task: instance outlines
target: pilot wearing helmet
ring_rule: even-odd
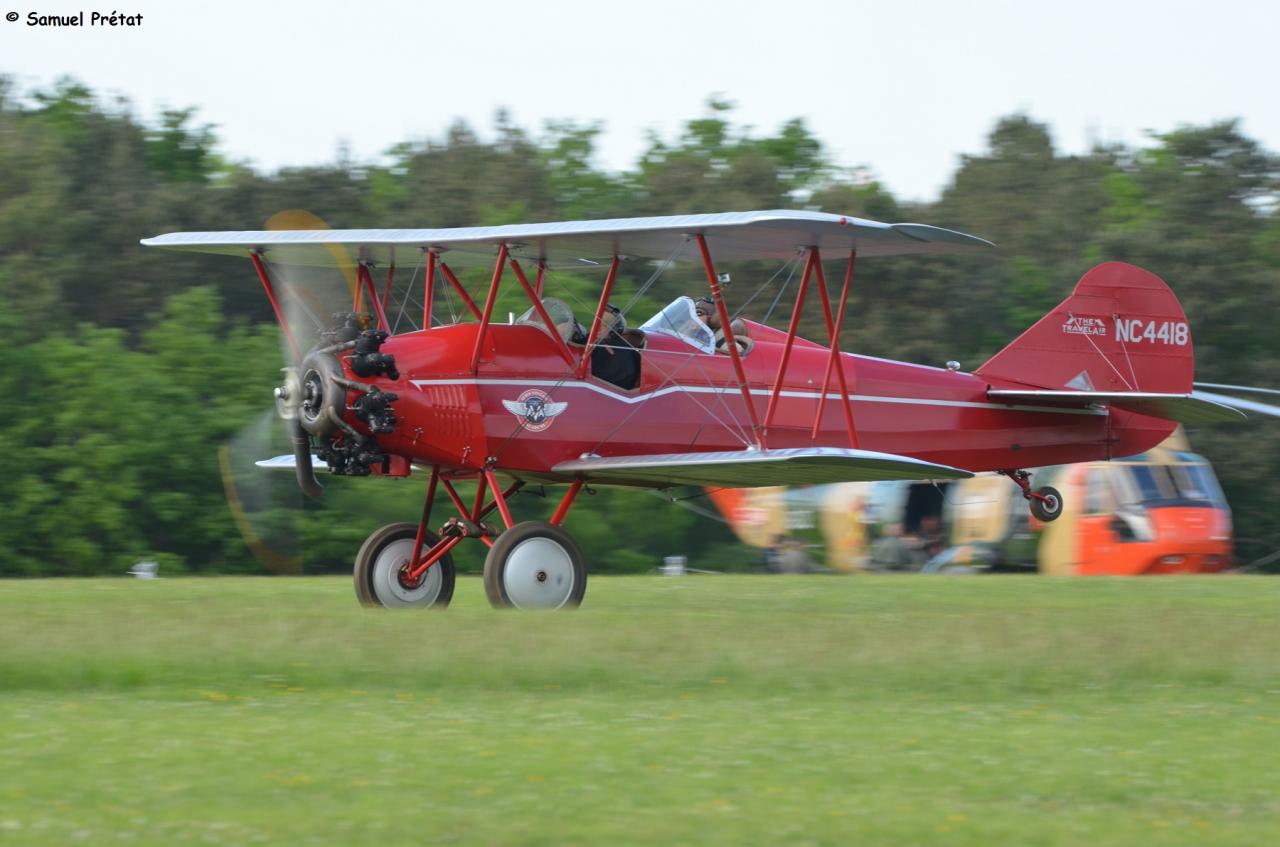
[[[717,309],[713,300],[707,296],[695,300],[695,313],[714,333],[716,349],[717,353],[727,353],[725,347],[726,339]],[[744,355],[752,349],[754,343],[748,336],[747,326],[743,320],[735,319],[729,323],[740,355]]]

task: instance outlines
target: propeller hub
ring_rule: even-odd
[[[317,371],[312,370],[307,373],[303,386],[303,396],[301,402],[301,408],[304,419],[311,423],[315,423],[322,413],[325,392],[322,377]]]
[[[334,419],[340,419],[345,411],[346,391],[333,380],[342,378],[343,370],[336,357],[329,352],[312,352],[304,361],[296,391],[291,391],[290,396],[297,398],[300,421],[304,429],[313,436],[325,438],[333,434],[339,427]]]
[[[298,404],[298,398],[301,392],[298,374],[296,369],[290,367],[282,369],[285,375],[284,383],[273,390],[277,412],[283,420],[289,421],[297,418]]]

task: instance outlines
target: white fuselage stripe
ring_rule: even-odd
[[[498,385],[520,388],[566,389],[586,389],[628,405],[643,402],[674,393],[687,393],[741,396],[737,387],[718,388],[710,386],[671,386],[642,394],[630,395],[611,391],[593,383],[577,380],[502,379],[498,378],[460,378],[433,380],[409,380],[420,389],[429,386],[475,385],[479,386]],[[857,402],[990,409],[1044,413],[1084,415],[1106,415],[1106,410],[1033,405],[863,395],[853,394],[850,399]],[[781,390],[780,397],[818,399],[819,392]],[[767,397],[772,395],[771,389],[750,389],[753,395]],[[838,393],[827,393],[827,400],[840,400],[843,396]]]

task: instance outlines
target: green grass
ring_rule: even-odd
[[[1244,577],[1065,581],[1035,578],[813,577],[596,577],[576,613],[499,613],[488,610],[478,579],[463,578],[448,612],[385,613],[357,608],[348,581],[334,578],[9,581],[0,590],[0,844],[833,844],[1266,844],[1280,839],[1280,620],[1280,580]]]

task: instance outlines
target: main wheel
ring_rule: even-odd
[[[518,524],[502,533],[487,554],[484,567],[484,584],[489,601],[495,608],[512,607],[525,609],[575,607],[581,603],[586,589],[587,573],[584,558],[578,546],[567,532],[558,526],[539,521],[529,521]]]
[[[355,560],[353,575],[356,594],[362,605],[392,608],[445,608],[450,604],[455,584],[455,570],[451,554],[446,554],[429,568],[416,584],[407,586],[401,577],[402,571],[407,570],[416,539],[417,524],[398,523],[385,526],[371,534],[362,546]],[[429,550],[439,539],[434,533],[426,532],[422,550]]]
[[[1056,519],[1061,515],[1063,508],[1063,499],[1058,490],[1048,485],[1035,490],[1034,494],[1040,495],[1044,498],[1036,497],[1030,498],[1030,510],[1033,516],[1043,522],[1050,522]]]

